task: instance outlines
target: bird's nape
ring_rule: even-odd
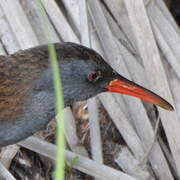
[[[174,110],[173,106],[164,99],[151,91],[125,78],[121,76],[120,78],[117,78],[113,80],[107,85],[104,87],[110,92],[114,92],[128,95],[136,97],[142,100],[158,106],[167,110],[172,111]]]

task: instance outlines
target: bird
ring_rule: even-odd
[[[52,78],[52,72],[49,60],[48,49],[48,45],[41,45],[28,49],[19,51],[10,55],[0,56],[0,147],[5,146],[10,144],[14,144],[32,135],[36,132],[44,128],[50,120],[54,118],[55,114],[55,105],[54,88]],[[111,66],[107,64],[103,57],[94,50],[76,43],[68,42],[64,42],[62,43],[54,43],[58,61],[58,69],[59,67],[61,77],[64,102],[64,107],[69,106],[78,101],[86,100],[102,92],[108,92],[125,94],[139,98],[143,100],[171,111],[173,110],[173,106],[164,99],[151,91],[127,79],[116,72]]]

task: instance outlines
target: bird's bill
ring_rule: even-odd
[[[126,79],[126,78],[120,77],[122,78],[115,79],[111,81],[110,82],[109,84],[104,87],[110,92],[114,92],[118,93],[125,94],[136,97],[140,99],[153,104],[161,107],[167,110],[171,110],[170,111],[174,110],[173,106],[164,99],[147,89],[144,88],[138,85],[133,82]]]

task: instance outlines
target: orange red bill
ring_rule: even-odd
[[[160,106],[160,107],[170,111],[174,110],[173,106],[164,99],[161,97],[157,95],[151,91],[145,88],[140,86],[133,82],[128,80],[125,78],[121,78],[119,79],[115,79],[113,80],[107,85],[104,87],[110,92],[114,92],[128,95],[136,97],[142,100],[158,106]]]

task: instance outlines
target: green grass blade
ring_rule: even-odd
[[[49,58],[50,60],[52,70],[54,86],[56,102],[56,119],[57,123],[56,138],[57,150],[56,163],[55,176],[55,180],[64,180],[65,156],[64,158],[64,154],[65,145],[64,134],[64,106],[62,88],[60,75],[60,71],[57,58],[56,52],[53,44],[52,43],[51,37],[49,29],[49,25],[48,18],[42,5],[42,4],[41,0],[38,0],[38,6],[40,10],[40,13],[43,19],[44,31],[46,37],[48,41]]]

